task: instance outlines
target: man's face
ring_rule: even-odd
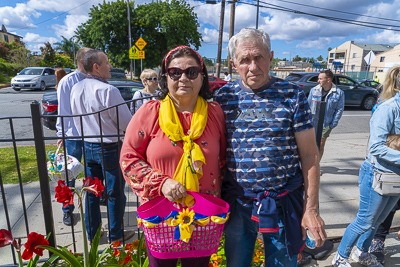
[[[104,53],[100,53],[99,58],[101,63],[100,65],[95,63],[95,65],[94,67],[96,71],[98,76],[106,80],[111,78],[111,74],[110,71],[112,67],[112,66],[109,62],[108,58]]]
[[[318,81],[321,87],[326,87],[330,85],[331,81],[331,79],[327,77],[325,73],[320,73],[318,77]]]
[[[236,47],[237,51],[235,63],[233,63],[233,60],[230,61],[232,65],[239,74],[242,79],[244,86],[252,90],[260,88],[269,82],[270,80],[269,72],[271,63],[273,58],[273,52],[267,53],[267,52],[260,38],[254,39],[256,40],[243,41]]]

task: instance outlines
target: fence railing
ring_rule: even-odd
[[[40,110],[42,106],[37,101],[31,102],[31,116],[0,118],[0,122],[8,121],[10,131],[6,138],[0,139],[0,144],[5,143],[7,144],[12,143],[15,163],[15,169],[13,169],[18,175],[18,184],[4,184],[4,176],[2,176],[2,168],[5,168],[0,157],[0,188],[1,192],[0,219],[0,229],[4,228],[8,230],[12,233],[14,238],[19,238],[26,239],[32,228],[39,229],[38,232],[44,235],[49,235],[49,245],[54,247],[57,246],[57,232],[62,228],[64,234],[71,235],[72,240],[73,252],[79,252],[76,244],[75,231],[75,227],[73,223],[69,230],[59,226],[56,231],[55,223],[56,219],[53,212],[54,194],[50,188],[55,186],[54,182],[50,182],[47,169],[46,143],[55,144],[58,139],[62,139],[65,152],[65,140],[72,139],[80,139],[84,150],[84,143],[86,138],[101,138],[101,147],[104,146],[103,138],[108,137],[116,137],[118,140],[118,155],[119,155],[124,134],[118,130],[120,122],[119,117],[118,106],[126,104],[124,103],[107,108],[108,109],[116,109],[117,117],[117,128],[115,134],[111,135],[103,135],[100,128],[100,135],[92,136],[79,136],[69,137],[44,136],[42,121],[42,117],[59,117],[54,115],[42,115]],[[23,179],[21,169],[24,163],[19,160],[18,148],[20,143],[26,144],[29,141],[35,150],[37,170],[39,179],[39,183],[23,183]],[[32,124],[33,138],[18,138],[15,134],[15,129],[14,124],[16,120],[29,120]],[[0,249],[0,266],[17,266],[16,252],[11,245],[10,248],[6,247]],[[78,117],[82,123],[83,116],[101,116],[102,110],[94,113],[69,116],[60,116],[62,123],[65,117]],[[137,209],[139,201],[129,188],[128,190],[135,199]],[[131,102],[150,98],[148,97],[138,99],[126,102],[129,106]],[[41,207],[39,210],[37,203],[40,196],[41,200]],[[86,166],[86,157],[83,151],[83,160],[84,166]],[[73,177],[68,177],[68,171],[66,174],[66,183]],[[118,179],[124,179],[120,170]],[[125,228],[126,220],[123,220],[122,231]],[[103,176],[106,180],[105,170],[103,168]],[[107,208],[107,220],[109,223],[108,208]],[[84,125],[82,125],[81,132],[84,133]],[[39,185],[40,192],[36,192]],[[57,206],[61,211],[61,204]],[[39,223],[43,219],[44,224]],[[85,167],[85,178],[87,169]],[[27,195],[30,195],[27,201]],[[122,188],[121,192],[126,189]],[[35,227],[31,226],[35,223]]]

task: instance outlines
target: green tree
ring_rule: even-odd
[[[202,59],[205,65],[208,66],[214,66],[214,64],[212,60],[208,58],[204,57],[202,57]]]
[[[317,59],[319,61],[323,61],[323,58],[321,54]]]
[[[299,57],[299,55],[296,55],[296,57],[294,57],[292,61],[294,62],[299,61],[303,60],[301,59],[303,58]]]
[[[55,57],[54,63],[51,65],[53,66],[67,68],[74,68],[74,64],[73,59],[71,59],[67,54],[61,53],[63,54],[56,54]]]
[[[313,57],[309,58],[309,63],[314,63],[315,61]]]
[[[43,57],[42,66],[46,66],[50,67],[53,66],[56,58],[56,54],[54,50],[49,42],[45,42],[47,43],[44,43],[44,47],[40,47],[41,52]]]
[[[143,61],[143,68],[152,68],[158,66],[161,62],[162,58],[168,50],[178,45],[188,45],[193,46],[198,49],[202,40],[201,35],[198,31],[199,24],[196,15],[191,7],[183,0],[171,0],[167,1],[156,1],[148,4],[138,5],[134,10],[134,3],[130,2],[132,43],[133,45],[140,36],[148,43],[144,49],[146,58]],[[99,49],[105,52],[114,66],[121,67],[128,69],[130,61],[128,51],[128,27],[126,1],[119,0],[117,1],[100,4],[91,8],[89,15],[90,19],[86,22],[79,26],[75,33],[84,46]]]
[[[77,52],[80,48],[79,44],[72,39],[75,37],[68,39],[63,36],[61,36],[62,40],[59,42],[53,43],[55,52],[64,53],[72,59],[74,58],[74,51]]]

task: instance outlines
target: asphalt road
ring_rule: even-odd
[[[18,92],[13,90],[12,88],[4,88],[0,90],[0,139],[7,139],[11,137],[9,120],[1,119],[5,117],[26,116],[30,116],[31,113],[30,108],[30,104],[35,100],[41,103],[42,94],[56,90],[51,88],[46,89],[46,91],[40,91],[22,90]],[[353,107],[346,107],[342,118],[337,128],[333,129],[333,133],[369,133],[369,120],[372,112]],[[15,135],[19,138],[33,138],[32,129],[32,125],[30,119],[19,119],[14,121]],[[44,128],[44,132],[45,136],[55,136],[55,132]],[[12,145],[10,143],[0,142],[0,146]],[[21,144],[29,144],[29,142],[24,143],[18,143]]]
[[[22,90],[18,92],[9,87],[7,88],[0,89],[0,140],[5,139],[11,139],[11,131],[9,119],[1,119],[6,117],[10,117],[31,116],[31,108],[30,104],[35,100],[41,103],[42,95],[45,93],[54,91],[54,88],[48,88],[44,91]],[[31,119],[14,119],[13,123],[15,135],[18,138],[33,138],[32,124]],[[55,136],[55,132],[44,128],[44,136]],[[11,142],[0,142],[0,146],[10,146]],[[32,142],[19,142],[18,145],[23,145],[32,144]]]

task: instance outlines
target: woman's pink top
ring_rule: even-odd
[[[142,203],[154,198],[162,195],[161,188],[164,181],[168,178],[173,178],[177,166],[183,153],[182,145],[182,141],[176,142],[171,141],[164,133],[159,126],[159,112],[160,102],[152,100],[147,102],[135,113],[127,128],[120,158],[121,168],[125,179],[135,193],[142,198]],[[220,197],[220,187],[223,176],[222,169],[225,165],[226,143],[226,133],[224,113],[218,103],[214,102],[208,102],[208,113],[207,124],[203,133],[198,139],[194,140],[201,148],[206,162],[203,166],[203,175],[199,182],[200,193],[211,194],[216,197]],[[193,113],[178,113],[185,134],[189,130]]]

